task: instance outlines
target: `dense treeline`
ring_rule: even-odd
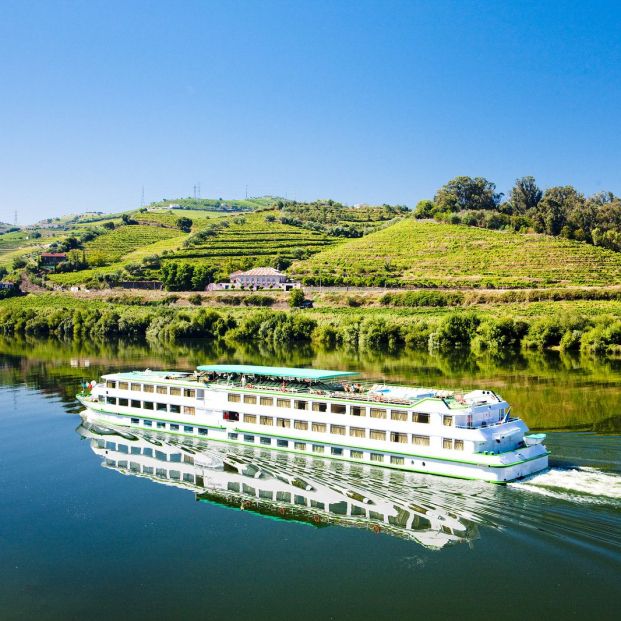
[[[496,192],[496,185],[484,178],[461,176],[453,179],[439,189],[433,199],[420,201],[415,210],[416,218],[434,218],[441,221],[493,229],[512,229],[518,231],[532,230],[536,232],[582,241],[621,252],[621,199],[610,192],[599,192],[587,198],[570,185],[552,187],[545,190],[540,189],[533,177],[518,178],[505,201],[504,194]]]
[[[488,352],[494,355],[508,355],[523,347],[539,349],[558,347],[563,350],[599,354],[615,352],[621,348],[621,319],[603,317],[595,321],[583,316],[558,317],[539,319],[528,322],[505,318],[493,318],[470,312],[457,311],[440,318],[411,319],[362,316],[356,313],[336,319],[315,319],[300,311],[250,310],[235,314],[202,308],[183,310],[161,307],[124,306],[119,304],[103,308],[82,307],[78,308],[8,307],[0,309],[0,333],[7,334],[106,339],[111,337],[144,338],[153,341],[178,341],[190,338],[230,339],[276,345],[303,344],[313,341],[326,347],[368,350],[395,350],[401,348],[426,349],[446,352],[458,349],[470,349],[476,353]]]

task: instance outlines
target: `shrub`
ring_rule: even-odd
[[[251,306],[270,307],[275,303],[276,299],[271,296],[262,295],[258,294],[251,294],[244,298],[243,303],[247,306]]]
[[[197,293],[198,294],[193,294],[189,296],[188,297],[188,302],[193,305],[198,306],[202,304],[203,299],[201,295]]]
[[[304,291],[303,293],[302,289],[297,288],[292,290],[289,297],[289,304],[291,308],[296,308],[300,307],[305,300]]]

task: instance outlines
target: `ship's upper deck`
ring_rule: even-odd
[[[502,399],[492,391],[479,390],[466,393],[422,387],[398,386],[355,379],[357,373],[344,371],[247,365],[201,365],[195,373],[175,371],[134,371],[105,375],[104,379],[113,378],[133,382],[149,382],[187,386],[209,386],[240,390],[291,394],[322,398],[390,404],[400,407],[411,407],[423,401],[431,400],[450,410],[466,410],[477,406],[503,403]]]

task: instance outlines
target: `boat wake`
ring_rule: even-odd
[[[554,468],[542,473],[536,474],[523,481],[511,483],[509,486],[522,490],[557,499],[586,504],[605,505],[621,507],[621,474],[607,473],[597,469],[588,467],[568,469]]]

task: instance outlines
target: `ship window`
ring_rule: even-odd
[[[179,405],[171,404],[169,409],[170,413],[179,414],[181,410],[181,409]]]
[[[430,438],[428,436],[416,435],[412,435],[412,442],[414,445],[425,446],[429,446],[430,442]]]
[[[262,397],[264,396],[260,397],[260,405],[265,406],[273,406],[273,398],[271,397]]]
[[[146,418],[143,422],[144,426],[151,427],[152,427],[152,421],[147,419]]]
[[[265,416],[261,416],[260,419],[260,424],[263,425],[269,426],[273,426],[273,418],[271,417]]]
[[[321,445],[317,445],[313,444],[312,447],[312,451],[316,453],[324,453],[325,448]]]
[[[321,402],[313,402],[312,405],[312,409],[313,411],[322,412],[327,412],[327,403]]]
[[[331,406],[331,412],[337,414],[345,414],[346,412],[346,405],[344,404],[332,403]]]
[[[363,451],[355,450],[351,450],[350,453],[350,457],[354,459],[363,459]]]
[[[129,453],[128,447],[127,446],[122,444],[118,444],[117,447],[117,451],[122,453],[127,454]]]
[[[194,483],[194,475],[188,473],[184,473],[183,476],[183,481],[186,482],[190,483]]]
[[[257,399],[256,395],[244,395],[243,398],[244,403],[252,404],[256,404],[257,403]]]
[[[286,440],[277,439],[277,446],[283,448],[288,448],[289,444],[290,443]]]
[[[295,399],[294,404],[295,409],[305,410],[308,409],[308,402],[303,400],[296,400]]]
[[[178,387],[171,387],[170,390],[170,395],[173,396],[181,396],[181,389]]]
[[[291,503],[291,493],[289,492],[277,491],[276,494],[276,501]]]
[[[153,457],[153,449],[149,447],[145,447],[143,450],[143,454],[146,456]]]
[[[237,440],[238,438],[238,433],[230,432],[228,434],[228,439],[233,440]]]
[[[403,465],[404,463],[404,458],[399,456],[391,456],[390,459],[390,463],[392,464],[399,465]]]
[[[124,398],[119,398],[118,403],[119,406],[127,407],[128,405],[128,399]]]
[[[308,422],[295,420],[294,423],[294,428],[298,430],[308,430]]]
[[[277,401],[277,407],[284,408],[290,408],[291,406],[291,400],[289,399],[278,398]]]
[[[453,417],[449,415],[444,415],[443,418],[443,425],[446,426],[452,426],[453,422]]]
[[[429,423],[430,415],[427,413],[413,413],[412,417],[412,421],[416,423],[423,423],[427,424]]]
[[[391,410],[391,418],[392,420],[401,421],[407,421],[408,419],[408,415],[406,411],[395,410]]]
[[[345,426],[337,425],[331,425],[330,427],[330,431],[332,434],[341,435],[345,435],[346,431],[346,430]]]
[[[278,427],[286,428],[290,428],[292,422],[288,419],[281,418],[277,418],[276,421]]]
[[[141,406],[141,402],[138,400],[131,400],[131,407],[134,408],[140,408]]]
[[[154,470],[153,467],[147,466],[143,466],[143,470],[142,470],[144,474],[152,475],[154,474]]]
[[[194,431],[194,427],[192,426],[185,425],[184,428],[184,432],[187,433],[193,433]]]
[[[104,395],[99,395],[98,400],[101,403],[105,403],[105,402],[106,399]]]
[[[144,384],[143,387],[143,392],[149,393],[153,393],[154,391],[154,385],[146,384]]]
[[[271,445],[272,441],[271,442],[271,438],[267,437],[260,437],[260,443],[264,445]]]
[[[240,394],[236,393],[229,393],[228,396],[228,401],[231,402],[239,402],[241,401],[241,397]]]
[[[167,410],[167,404],[163,403],[156,403],[156,410],[166,412]]]
[[[373,408],[370,408],[370,417],[373,418],[385,419],[387,414],[385,409],[375,408],[371,407]]]
[[[196,397],[196,393],[195,389],[184,388],[183,395],[186,398],[194,398]]]
[[[197,389],[197,393],[196,393],[198,401],[199,400],[203,400],[205,391],[202,389]]]
[[[381,430],[370,430],[370,439],[374,440],[378,440],[385,441],[386,439],[386,432]]]
[[[118,388],[121,390],[128,390],[129,387],[128,382],[119,382]]]
[[[160,429],[165,429],[166,427],[166,423],[164,422],[158,421],[157,424],[157,428]]]
[[[294,504],[306,506],[306,499],[304,496],[300,495],[294,495]]]
[[[349,430],[349,435],[353,437],[364,438],[366,437],[366,431],[364,428],[350,427]]]
[[[154,405],[153,402],[149,402],[145,401],[144,403],[143,401],[143,409],[149,410],[153,410],[154,409]]]
[[[327,427],[325,423],[319,423],[313,422],[312,425],[312,431],[314,432],[325,433],[326,431],[326,427]]]
[[[131,424],[139,424],[139,419],[137,418],[131,418]]]
[[[116,444],[113,442],[109,442],[108,440],[105,445],[106,449],[111,450],[116,450]]]
[[[108,403],[106,404],[116,405],[117,399],[114,397],[107,397],[106,402]]]
[[[108,380],[106,382],[106,388],[115,389],[116,387],[116,381]]]
[[[169,473],[170,478],[174,480],[180,480],[181,476],[180,471],[172,470],[170,470]]]
[[[156,393],[159,394],[168,394],[168,390],[167,386],[158,386],[160,385],[156,386]]]
[[[257,420],[257,419],[256,415],[247,414],[243,414],[243,421],[246,423],[256,424]]]
[[[208,435],[208,429],[199,427],[198,430],[198,434],[204,436]]]
[[[160,477],[161,478],[167,478],[167,473],[166,469],[158,468],[156,468],[156,476]]]
[[[444,438],[443,439],[443,449],[452,449],[452,439]]]
[[[374,453],[370,453],[370,460],[376,462],[383,462],[384,460],[384,455],[382,454]]]
[[[306,443],[300,442],[295,442],[294,445],[295,450],[305,451],[306,449]]]
[[[244,437],[244,441],[249,442],[254,442],[255,439],[253,435],[247,434],[245,434]]]
[[[177,431],[179,430],[179,426],[180,425],[171,423],[170,426],[170,430],[173,431]]]
[[[343,454],[343,449],[338,447],[331,447],[331,454],[337,456],[342,456]]]
[[[192,406],[184,406],[183,409],[183,413],[187,415],[195,415],[195,408]]]
[[[351,409],[351,414],[354,416],[366,416],[366,409],[365,407],[357,406],[352,406]]]
[[[390,437],[391,442],[402,443],[407,443],[408,441],[408,435],[405,433],[391,432]]]
[[[131,391],[133,391],[140,392],[142,387],[141,388],[141,384],[136,383],[132,383],[131,386]]]
[[[454,450],[464,450],[464,442],[465,441],[456,439],[455,441],[454,439]]]
[[[190,455],[184,454],[183,457],[183,463],[194,464],[194,457],[193,457]]]

